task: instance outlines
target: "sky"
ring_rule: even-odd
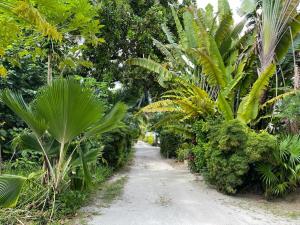
[[[234,14],[235,22],[239,22],[241,19],[237,14],[237,8],[239,8],[241,3],[241,0],[230,0],[228,1],[232,9]],[[203,8],[209,3],[213,5],[216,11],[217,7],[218,0],[197,0],[198,7]]]

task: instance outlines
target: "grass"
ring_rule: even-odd
[[[128,177],[126,176],[124,176],[112,182],[107,182],[109,183],[105,184],[102,190],[101,199],[106,208],[108,206],[122,194],[124,187],[125,184],[128,179]]]
[[[65,224],[68,218],[72,218],[76,213],[78,209],[88,201],[89,197],[93,191],[93,189],[89,191],[73,190],[68,189],[59,195],[57,197],[55,212],[55,216],[50,223],[49,220],[51,209],[51,204],[48,200],[47,192],[48,194],[50,189],[41,184],[41,177],[38,177],[26,182],[22,190],[17,206],[14,208],[4,209],[0,209],[0,224],[5,224],[13,225],[17,224],[40,225],[48,225]],[[16,174],[26,176],[33,172],[37,172],[41,171],[41,167],[38,163],[30,166],[16,165],[7,162],[3,167],[3,173],[10,174]],[[95,188],[100,184],[107,180],[108,177],[111,176],[112,172],[108,167],[97,167],[94,175],[93,173]]]

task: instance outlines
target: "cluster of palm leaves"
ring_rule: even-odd
[[[158,82],[163,86],[171,89],[184,81],[191,86],[197,86],[201,91],[201,96],[205,91],[208,98],[207,105],[214,101],[219,113],[227,120],[236,118],[247,124],[256,120],[259,114],[261,103],[266,102],[263,98],[271,79],[277,71],[277,65],[287,52],[293,40],[298,35],[299,27],[297,22],[298,14],[296,10],[299,1],[282,0],[258,2],[256,9],[255,16],[256,25],[251,24],[245,19],[235,25],[228,1],[222,0],[219,4],[218,12],[214,13],[212,6],[208,5],[205,9],[198,9],[194,6],[187,8],[182,17],[182,22],[173,8],[173,14],[177,29],[177,42],[174,34],[163,24],[163,29],[166,34],[169,44],[164,44],[154,39],[155,44],[166,57],[166,62],[159,64],[150,59],[130,59],[128,64],[141,66],[158,74]],[[185,100],[187,96],[183,93],[178,94],[179,90],[175,88],[177,100]],[[155,111],[161,102],[146,107],[145,111]],[[202,109],[194,103],[194,114],[199,113]],[[284,96],[272,96],[277,99],[268,101],[270,104]],[[182,107],[177,103],[173,105],[176,109]],[[164,98],[165,103],[169,98]],[[205,114],[204,110],[199,114]]]
[[[154,39],[154,43],[165,56],[165,62],[157,63],[150,59],[142,58],[128,60],[129,64],[139,66],[158,74],[157,79],[160,84],[167,89],[160,100],[145,107],[140,111],[146,113],[165,113],[158,125],[165,128],[174,127],[183,134],[188,134],[192,123],[200,119],[204,120],[212,116],[221,115],[224,120],[237,119],[243,123],[253,126],[262,119],[269,118],[266,108],[274,113],[275,106],[270,108],[283,98],[298,92],[279,85],[286,84],[281,64],[289,52],[289,64],[295,65],[295,55],[293,47],[299,37],[300,26],[298,8],[300,0],[280,0],[268,1],[244,0],[241,11],[246,15],[239,24],[234,24],[233,15],[227,0],[220,0],[216,13],[210,4],[204,9],[199,9],[193,5],[187,8],[181,17],[177,16],[176,9],[172,8],[177,34],[173,34],[166,25],[162,26],[169,43],[165,44]],[[274,153],[274,164],[270,163],[261,164],[258,170],[265,185],[266,193],[272,195],[280,195],[299,184],[299,138],[287,138],[279,145],[279,151]],[[299,71],[295,69],[294,75],[295,79],[299,76]],[[283,78],[282,82],[278,81],[279,77]],[[283,90],[280,94],[278,90]]]
[[[69,180],[68,174],[74,169],[79,167],[83,174],[83,181],[86,187],[92,183],[92,178],[89,169],[89,164],[96,161],[101,149],[86,149],[82,147],[82,143],[86,140],[92,137],[112,130],[118,128],[122,125],[121,121],[126,113],[126,105],[119,103],[106,115],[104,115],[102,102],[93,94],[92,90],[82,87],[79,82],[73,79],[58,79],[50,85],[43,88],[39,92],[35,100],[28,105],[19,94],[9,90],[3,90],[0,96],[1,100],[27,124],[30,130],[19,136],[17,143],[25,149],[29,148],[42,153],[44,158],[45,170],[45,177],[44,181],[53,190],[54,194],[61,192]],[[1,176],[0,181],[0,205],[11,206],[15,204],[17,199],[20,188],[26,179],[22,177],[12,177]],[[5,200],[10,197],[12,200]]]
[[[268,196],[281,196],[285,194],[290,191],[295,190],[298,186],[300,182],[300,140],[299,136],[288,136],[281,140],[277,149],[273,153],[273,154],[268,161],[268,163],[261,163],[257,169],[261,177],[264,182],[266,192],[264,193]]]

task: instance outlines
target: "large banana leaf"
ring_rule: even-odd
[[[158,81],[161,86],[165,86],[164,82],[167,81],[169,81],[173,76],[173,75],[168,69],[164,67],[160,64],[150,59],[142,58],[132,58],[134,59],[130,59],[126,62],[130,65],[133,65],[142,67],[159,75],[158,77]]]
[[[26,178],[21,176],[9,175],[1,175],[0,178],[0,207],[6,208],[13,207],[16,205],[23,185],[26,180]]]
[[[264,72],[263,71],[255,82],[250,92],[242,101],[239,106],[237,114],[237,118],[241,121],[245,123],[249,123],[257,117],[259,111],[260,101],[261,97],[269,83],[270,78],[272,77],[275,71],[276,67],[273,63],[270,66],[266,68]]]

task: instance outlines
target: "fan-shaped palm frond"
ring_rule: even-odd
[[[276,0],[272,1],[262,1],[262,18],[261,23],[259,27],[259,37],[261,41],[258,43],[259,57],[261,65],[261,72],[263,72],[270,64],[274,62],[274,58],[276,53],[276,49],[281,40],[283,40],[283,45],[287,44],[288,37],[291,38],[291,34],[289,32],[288,25],[292,26],[293,21],[297,14],[296,9],[299,4],[299,0]],[[277,55],[281,58],[287,51],[289,47],[288,47],[291,41],[285,47],[279,46]],[[299,24],[294,24],[294,28],[299,31]],[[287,38],[282,39],[284,35],[287,35]],[[294,33],[292,38],[294,38],[296,33]]]
[[[87,131],[84,135],[84,137],[90,137],[96,135],[102,134],[121,127],[124,125],[120,122],[124,117],[127,111],[127,106],[123,103],[117,103],[113,108],[105,117],[98,121],[93,124]]]
[[[5,103],[8,107],[22,119],[38,136],[41,136],[44,132],[46,127],[45,122],[42,118],[39,117],[33,109],[32,111],[32,107],[25,103],[25,102],[23,98],[19,93],[15,93],[10,90],[6,89],[0,92],[0,100]]]
[[[273,169],[272,165],[266,164],[260,164],[259,166],[258,164],[257,170],[261,175],[261,177],[264,183],[265,183],[269,186],[279,181],[277,177],[273,171]]]
[[[106,132],[119,127],[128,107],[121,103],[117,104],[109,114],[103,117],[102,103],[94,95],[92,91],[81,86],[79,82],[72,79],[60,79],[55,81],[50,85],[42,89],[35,100],[28,106],[21,97],[7,90],[1,93],[1,100],[5,103],[25,121],[33,131],[36,141],[34,141],[32,135],[23,136],[23,142],[36,150],[42,149],[44,155],[50,168],[51,176],[55,191],[59,191],[61,184],[69,170],[74,153],[80,144],[82,140],[88,137]],[[57,153],[57,164],[52,165],[49,159],[49,155],[56,145],[52,143],[53,139],[60,143]],[[75,138],[80,136],[79,144],[72,151],[67,151],[69,145]],[[43,121],[43,129],[37,129],[37,121]],[[48,134],[52,137],[46,138]],[[36,147],[38,142],[40,148]],[[81,163],[86,163],[83,159]],[[83,154],[81,158],[85,158]]]
[[[25,177],[12,175],[0,175],[0,209],[1,207],[5,208],[14,207],[17,203],[22,187],[26,179]]]
[[[58,141],[63,144],[69,142],[100,119],[102,115],[103,111],[102,103],[96,99],[91,90],[83,88],[76,80],[70,79],[69,80],[63,79],[59,79],[51,85],[44,88],[38,96],[34,103],[34,107],[38,115],[46,121],[47,127],[47,131]]]

